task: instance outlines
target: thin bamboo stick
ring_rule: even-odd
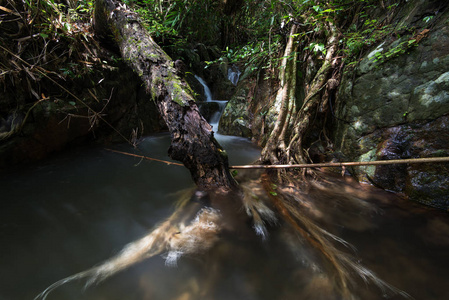
[[[167,161],[165,160],[157,159],[145,156],[121,151],[105,148],[105,150],[116,153],[124,154],[124,155],[136,157],[143,159],[154,161],[162,162],[167,164],[170,165],[184,166],[183,164],[174,162]]]
[[[249,165],[231,166],[230,169],[274,169],[297,168],[304,168],[327,167],[332,167],[355,166],[380,165],[399,164],[405,164],[426,163],[449,162],[449,157],[434,157],[430,158],[424,158],[402,159],[389,160],[373,161],[351,162],[317,163],[305,164],[283,165]]]
[[[449,162],[449,157],[433,157],[429,158],[423,158],[401,159],[389,160],[373,161],[351,162],[345,162],[317,163],[305,164],[283,165],[244,165],[230,166],[229,169],[275,169],[298,168],[305,168],[328,167],[358,166],[378,165],[401,164],[431,163],[445,162]],[[113,152],[144,159],[149,160],[161,162],[171,165],[183,166],[183,164],[149,157],[116,150],[110,149],[105,149],[112,152]]]

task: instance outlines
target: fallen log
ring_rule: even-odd
[[[150,100],[155,101],[156,105],[170,132],[172,141],[168,153],[171,158],[182,162],[189,170],[194,181],[200,189],[205,190],[218,189],[229,190],[235,187],[235,182],[229,172],[227,157],[224,151],[215,139],[212,128],[200,114],[194,98],[186,82],[177,76],[173,61],[153,40],[141,22],[138,15],[121,2],[113,0],[100,0],[96,2],[95,21],[95,32],[108,41],[112,41],[120,51],[122,58],[140,76]]]

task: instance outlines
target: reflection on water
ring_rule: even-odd
[[[87,269],[109,258],[122,249],[124,245],[139,238],[172,213],[178,192],[193,187],[189,174],[185,168],[140,160],[99,149],[87,149],[74,152],[25,169],[16,170],[1,175],[0,230],[0,299],[31,299],[55,281]],[[295,237],[279,224],[269,227],[269,237],[264,240],[251,230],[251,224],[247,224],[249,229],[223,235],[213,248],[199,256],[184,256],[177,263],[177,267],[167,267],[164,256],[156,256],[117,274],[98,285],[84,290],[82,281],[67,284],[55,290],[47,299],[129,300],[160,299],[340,299],[332,282],[332,278],[320,269],[321,262],[306,248],[292,251],[290,240]],[[308,208],[315,221],[328,231],[345,239],[357,248],[357,253],[345,249],[384,280],[418,299],[449,299],[449,292],[446,287],[447,278],[449,241],[449,220],[447,214],[414,206],[388,194],[365,195],[369,192],[353,188],[353,184],[341,184],[342,193],[353,195],[354,199],[363,198],[376,209],[361,209],[342,204],[338,199],[338,192],[321,197],[319,201],[308,201]],[[232,164],[246,164],[254,160],[259,153],[246,140],[219,136],[220,142],[228,152]],[[147,138],[139,146],[147,156],[165,159],[169,141],[166,134]],[[356,294],[358,299],[380,299],[382,294],[379,289],[361,284]],[[126,145],[119,150],[132,151]],[[390,299],[402,299],[399,295]]]

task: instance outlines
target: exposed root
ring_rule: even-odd
[[[201,209],[197,214],[194,220],[187,226],[182,225],[180,231],[171,236],[168,242],[168,249],[169,251],[166,257],[166,264],[172,266],[176,266],[177,261],[182,255],[191,254],[202,253],[212,247],[218,239],[218,233],[220,230],[219,220],[220,222],[220,213],[216,210],[209,207]]]
[[[290,185],[275,184],[266,172],[262,176],[250,179],[243,174],[245,181],[240,183],[241,190],[239,194],[243,211],[252,219],[254,232],[266,241],[272,228],[276,226],[274,231],[287,236],[284,240],[294,252],[300,253],[304,264],[298,270],[306,266],[321,276],[311,276],[316,279],[320,277],[329,289],[336,287],[339,295],[344,299],[355,299],[354,289],[358,278],[367,283],[371,283],[378,287],[385,296],[396,295],[411,298],[408,294],[386,283],[370,270],[360,264],[353,255],[356,251],[354,247],[333,233],[332,224],[340,223],[354,230],[367,230],[371,224],[359,220],[365,220],[367,214],[379,212],[369,200],[370,196],[343,182],[336,182],[323,176],[319,181],[312,181],[305,184],[290,178]],[[64,284],[76,280],[86,280],[85,287],[99,283],[113,275],[143,260],[163,253],[167,266],[175,266],[181,256],[205,253],[218,243],[219,233],[229,230],[231,234],[247,225],[247,218],[238,218],[238,208],[234,207],[228,212],[225,207],[220,208],[222,212],[206,205],[215,201],[225,202],[230,199],[214,199],[212,193],[207,201],[203,201],[204,193],[195,192],[193,202],[191,196],[182,199],[172,215],[146,236],[125,246],[119,254],[100,265],[63,279],[53,284],[36,297],[35,300],[46,299],[50,292]],[[207,270],[208,276],[217,276],[219,264],[208,264],[208,268],[216,268]],[[212,283],[206,284],[207,288],[202,294],[211,292],[218,280],[214,279]],[[226,219],[237,217],[232,222]],[[228,224],[236,222],[235,227]],[[311,256],[303,255],[309,251]],[[346,252],[341,246],[350,250]]]
[[[198,209],[198,203],[186,203],[185,201],[178,206],[173,214],[164,222],[146,236],[125,246],[121,252],[100,265],[60,280],[51,285],[33,300],[45,300],[50,293],[57,288],[71,281],[84,279],[86,280],[85,287],[97,284],[117,273],[133,265],[153,256],[166,253],[166,265],[172,266],[176,266],[177,261],[181,256],[186,255],[204,252],[213,246],[218,239],[218,234],[220,230],[220,214],[218,210],[208,207],[202,207]],[[194,212],[194,217],[192,220],[192,212]]]
[[[333,188],[331,182],[324,183],[312,182],[309,186],[314,192],[303,193],[295,188],[302,185],[298,182],[294,185],[283,187],[278,186],[272,182],[267,174],[263,174],[261,178],[264,187],[270,199],[276,208],[281,218],[290,225],[293,230],[300,235],[301,239],[295,243],[298,243],[304,240],[321,254],[325,258],[325,262],[329,263],[336,275],[335,279],[338,286],[344,299],[352,299],[351,286],[354,286],[354,274],[362,279],[365,283],[372,283],[379,287],[383,294],[398,294],[407,298],[412,298],[408,294],[392,286],[379,278],[373,272],[357,263],[352,255],[350,255],[336,248],[335,242],[355,251],[355,248],[342,239],[318,226],[316,222],[323,219],[323,216],[314,211],[322,212],[322,210],[315,208],[313,198],[317,196],[317,191],[325,195],[320,199],[331,200],[326,198],[326,194],[334,199],[344,199],[340,205],[356,208],[362,213],[370,212],[376,210],[366,199],[354,197],[353,194],[341,189]],[[329,202],[325,205],[335,205],[336,203]],[[298,249],[302,246],[298,244],[294,247]]]
[[[273,225],[277,223],[277,219],[276,215],[273,210],[270,209],[251,189],[246,186],[242,186],[243,192],[242,200],[247,216],[252,217],[253,223],[253,227],[257,235],[261,236],[265,240],[268,236],[268,231],[265,225],[267,223]]]

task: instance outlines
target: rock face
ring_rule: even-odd
[[[229,103],[226,107],[221,117],[220,122],[220,128],[219,132],[231,135],[245,137],[252,137],[250,114],[248,110],[249,104],[250,104],[246,96],[248,93],[246,86],[240,86],[235,95],[234,94]]]
[[[275,90],[273,82],[268,80],[262,80],[256,81],[256,79],[251,77],[243,77],[244,79],[237,84],[236,90],[225,109],[220,120],[220,133],[250,138],[259,145],[263,145],[266,141],[266,133],[272,129],[276,117],[270,114],[269,109],[274,100]]]
[[[38,103],[31,109],[31,105],[37,101],[33,95],[20,92],[23,104],[17,107],[17,98],[15,98],[14,86],[8,85],[0,86],[1,90],[12,91],[4,94],[0,101],[0,136],[6,136],[18,122],[23,120],[28,111],[28,117],[20,131],[6,138],[0,139],[0,168],[13,165],[41,159],[54,152],[59,151],[69,146],[100,139],[104,142],[127,142],[117,132],[132,140],[132,130],[137,131],[137,136],[161,130],[164,126],[153,102],[148,99],[138,77],[123,63],[108,61],[109,66],[105,69],[101,67],[82,79],[65,80],[64,86],[90,107],[116,129],[116,131],[98,118],[82,104],[72,97],[66,94],[53,83],[44,80],[40,82],[41,92],[48,98]],[[104,62],[109,58],[103,57]]]
[[[341,152],[349,160],[361,161],[440,156],[449,156],[449,29],[445,25],[449,19],[449,12],[440,9],[438,18],[428,31],[422,28],[418,30],[423,36],[418,45],[407,52],[385,62],[375,61],[376,53],[386,53],[400,44],[403,40],[382,43],[365,57],[352,73],[347,72],[341,83],[336,103],[336,128],[334,137],[336,150]],[[449,209],[449,164],[427,164],[425,165],[398,165],[360,168],[353,170],[360,180],[368,180],[381,187],[398,192],[402,192],[414,200],[445,209]],[[421,20],[422,10],[432,10],[432,2],[414,1],[415,9],[404,9],[408,12],[403,15],[400,24],[409,25],[414,20]]]

